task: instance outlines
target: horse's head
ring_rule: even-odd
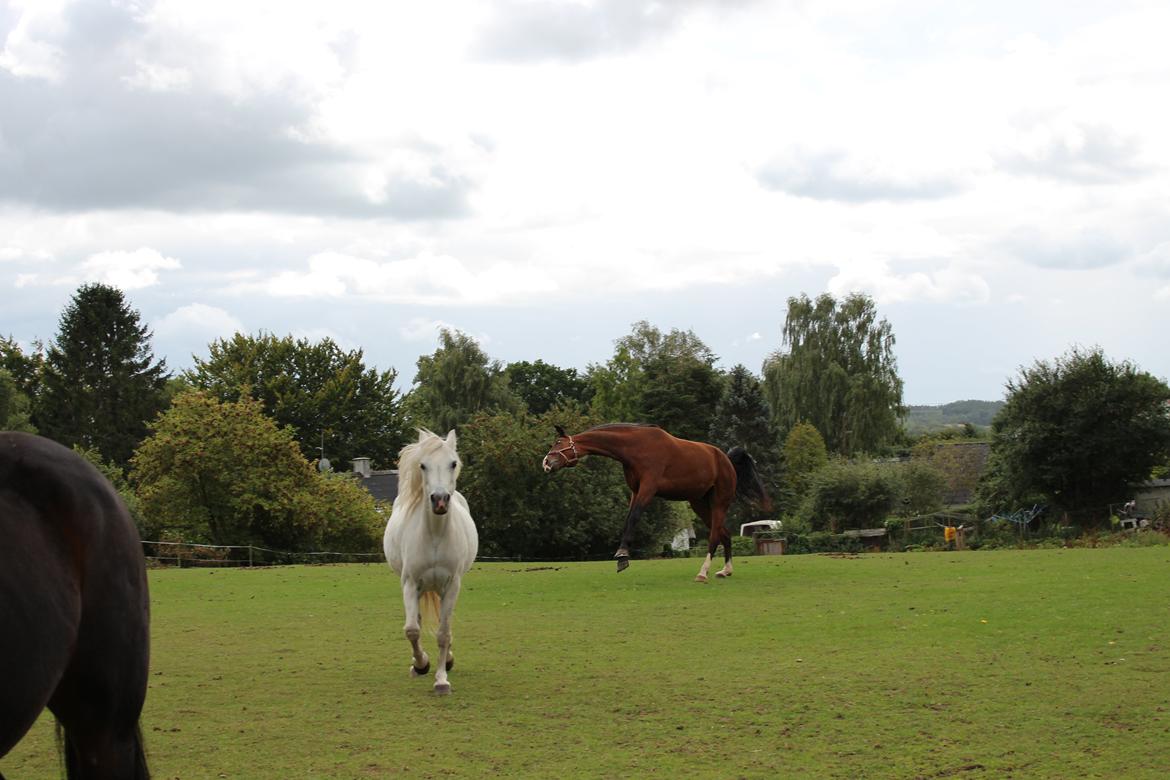
[[[571,436],[567,435],[563,427],[555,426],[557,436],[552,447],[541,462],[545,473],[551,473],[563,468],[571,467],[576,465],[580,457],[578,450]]]
[[[456,433],[452,429],[444,439],[428,431],[420,431],[417,466],[421,480],[423,495],[429,497],[433,514],[442,515],[448,511],[451,495],[456,491],[456,481],[461,468],[461,463],[456,451]]]

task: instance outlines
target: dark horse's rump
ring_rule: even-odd
[[[94,468],[75,453],[47,439],[18,433],[0,433],[0,614],[0,757],[18,742],[47,705],[63,728],[66,771],[69,778],[143,778],[148,776],[137,724],[146,692],[149,646],[149,605],[144,562],[135,527],[116,492]]]

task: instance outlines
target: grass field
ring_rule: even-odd
[[[1170,547],[1130,549],[1022,551],[738,559],[734,578],[704,586],[691,582],[698,560],[638,561],[619,576],[610,564],[480,564],[468,576],[456,616],[453,695],[434,697],[430,680],[410,679],[398,583],[385,566],[361,565],[240,570],[161,570],[151,572],[154,644],[151,683],[143,725],[155,778],[581,777],[1070,778],[1165,778],[1170,771]],[[8,779],[54,777],[58,768],[50,722],[46,718],[0,765]]]

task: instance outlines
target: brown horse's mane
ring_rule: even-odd
[[[644,428],[659,428],[660,426],[648,423],[636,423],[619,422],[603,424],[593,427],[584,432],[601,431],[615,429]]]

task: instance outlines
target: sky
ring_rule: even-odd
[[[868,293],[893,329],[907,404],[1003,398],[1005,383],[1034,361],[1093,346],[1165,379],[1170,373],[1170,57],[1165,46],[1170,6],[1162,2],[835,0],[518,0],[416,3],[123,0],[0,0],[0,332],[27,346],[54,338],[62,311],[81,283],[117,285],[153,332],[153,351],[174,371],[190,367],[212,341],[241,332],[331,339],[410,386],[418,356],[435,351],[441,326],[463,330],[499,361],[536,360],[579,369],[606,361],[635,321],[694,331],[728,368],[741,363],[754,371],[778,348],[789,296]]]

